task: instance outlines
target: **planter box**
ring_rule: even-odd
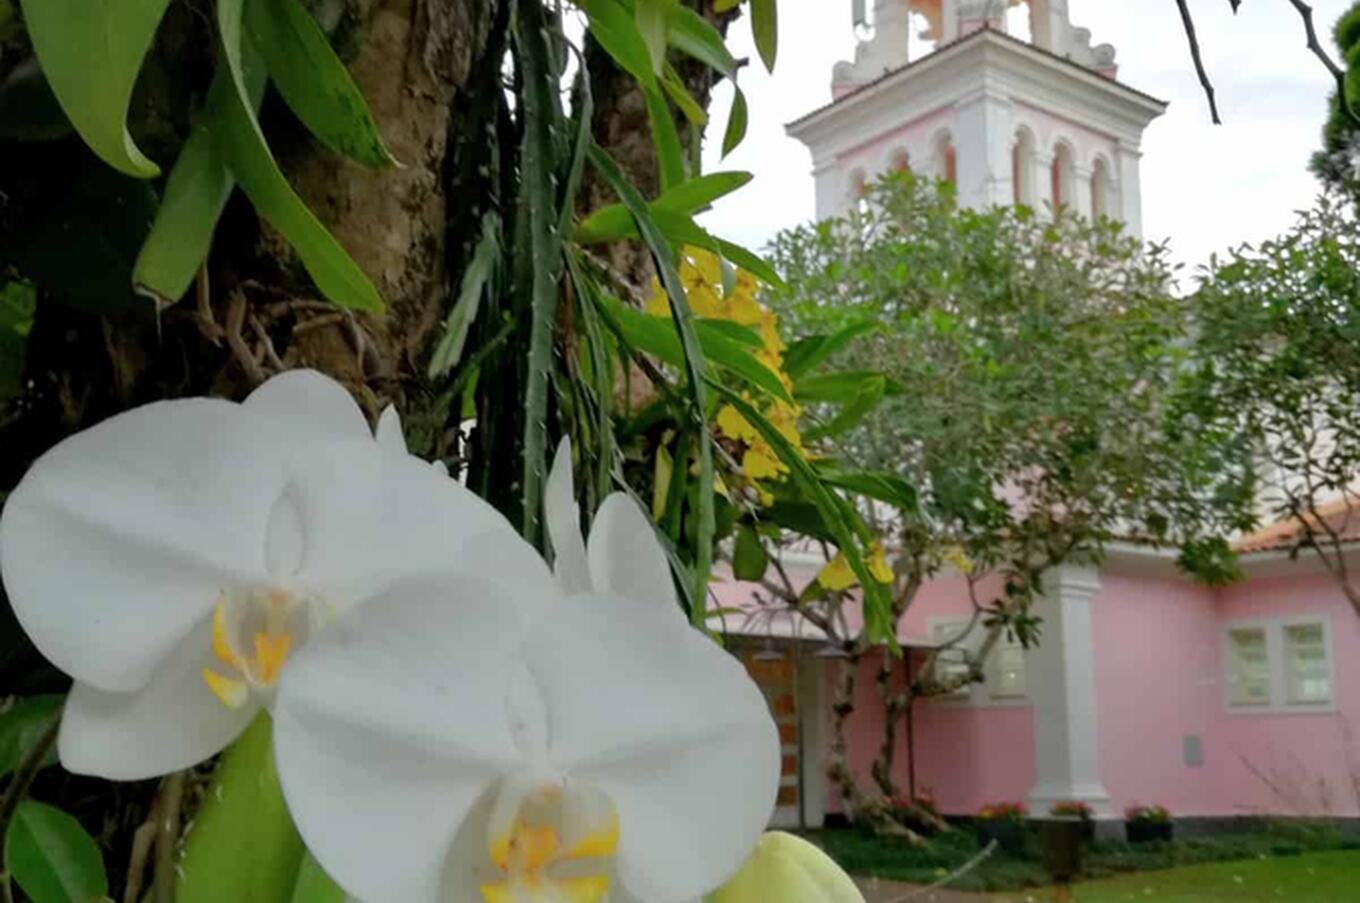
[[[1004,852],[1017,855],[1024,853],[1025,839],[1025,826],[1022,822],[1007,820],[984,820],[976,822],[977,838],[984,846],[993,840],[997,841],[998,847]]]
[[[1125,824],[1127,840],[1131,843],[1142,843],[1156,841],[1171,841],[1173,834],[1173,824],[1168,822],[1129,821]]]

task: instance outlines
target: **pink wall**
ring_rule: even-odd
[[[1212,590],[1178,581],[1106,575],[1093,602],[1092,629],[1096,646],[1095,663],[1101,776],[1116,815],[1132,804],[1163,804],[1182,815],[1222,814],[1216,778],[1223,765],[1223,752],[1211,736],[1222,706],[1218,637]],[[1200,735],[1204,750],[1203,767],[1185,765],[1183,737]]]
[[[1232,587],[1220,594],[1215,610],[1223,623],[1240,618],[1327,615],[1331,633],[1336,709],[1335,713],[1242,715],[1227,713],[1220,704],[1215,741],[1220,750],[1216,792],[1226,812],[1360,815],[1360,619],[1327,575],[1299,577],[1271,577]],[[1267,778],[1253,775],[1248,763]],[[1273,792],[1266,780],[1277,786]]]

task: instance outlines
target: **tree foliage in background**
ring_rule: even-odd
[[[1213,262],[1193,298],[1194,369],[1186,376],[1177,414],[1186,432],[1211,432],[1232,437],[1251,452],[1246,481],[1270,519],[1288,519],[1295,525],[1292,554],[1311,549],[1322,561],[1360,614],[1360,583],[1346,557],[1360,524],[1360,333],[1360,234],[1349,198],[1332,193],[1302,214],[1291,232],[1255,247],[1247,246]]]
[[[1343,108],[1341,89],[1334,89],[1329,100],[1329,115],[1322,131],[1322,147],[1310,160],[1309,169],[1330,189],[1340,191],[1360,204],[1360,123]],[[1344,84],[1345,98],[1353,108],[1360,103],[1360,3],[1356,3],[1334,25],[1332,36],[1346,69]]]
[[[965,681],[981,680],[981,662],[1003,631],[1029,646],[1038,639],[1039,625],[1030,610],[1047,570],[1064,563],[1096,561],[1109,542],[1122,539],[1183,548],[1206,579],[1228,579],[1232,568],[1220,536],[1235,524],[1224,521],[1240,508],[1242,486],[1232,446],[1171,428],[1169,404],[1187,353],[1188,307],[1172,294],[1172,269],[1163,246],[1146,246],[1110,221],[1092,223],[1063,211],[1053,218],[1024,207],[960,210],[950,189],[916,180],[906,173],[887,176],[847,216],[780,234],[771,255],[786,281],[767,295],[796,332],[833,332],[856,320],[871,319],[880,328],[835,354],[833,382],[850,373],[883,374],[861,419],[837,439],[842,457],[868,472],[886,471],[914,490],[909,504],[877,503],[864,511],[893,548],[893,622],[901,620],[924,582],[950,568],[962,574],[984,641],[975,644]],[[940,684],[929,662],[908,677],[904,690],[889,690],[899,662],[886,658],[878,683],[887,706],[887,735],[873,773],[884,796],[896,796],[891,774],[895,730],[912,696],[955,691],[957,683]],[[863,637],[835,630],[836,618],[822,617],[848,657],[835,708],[843,726],[857,663],[871,649]],[[841,783],[852,779],[839,761]]]

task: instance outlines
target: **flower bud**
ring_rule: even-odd
[[[709,896],[708,903],[864,903],[864,898],[849,876],[828,856],[820,849],[802,838],[784,832],[767,832],[760,839],[751,855],[741,869],[729,882]]]

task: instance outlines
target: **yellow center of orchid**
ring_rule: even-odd
[[[222,594],[214,609],[212,627],[212,649],[214,656],[227,673],[208,667],[203,668],[202,675],[207,686],[222,703],[230,708],[238,708],[246,703],[252,691],[269,691],[275,687],[284,664],[297,639],[299,616],[304,607],[293,593],[275,589],[266,592],[236,595]]]
[[[553,786],[532,795],[508,829],[489,840],[490,861],[504,874],[503,880],[481,885],[481,890],[485,903],[598,903],[606,899],[610,883],[608,875],[595,872],[601,860],[613,854],[619,842],[619,821],[614,812],[576,837],[561,825],[552,823],[554,812],[560,816],[562,793]]]

